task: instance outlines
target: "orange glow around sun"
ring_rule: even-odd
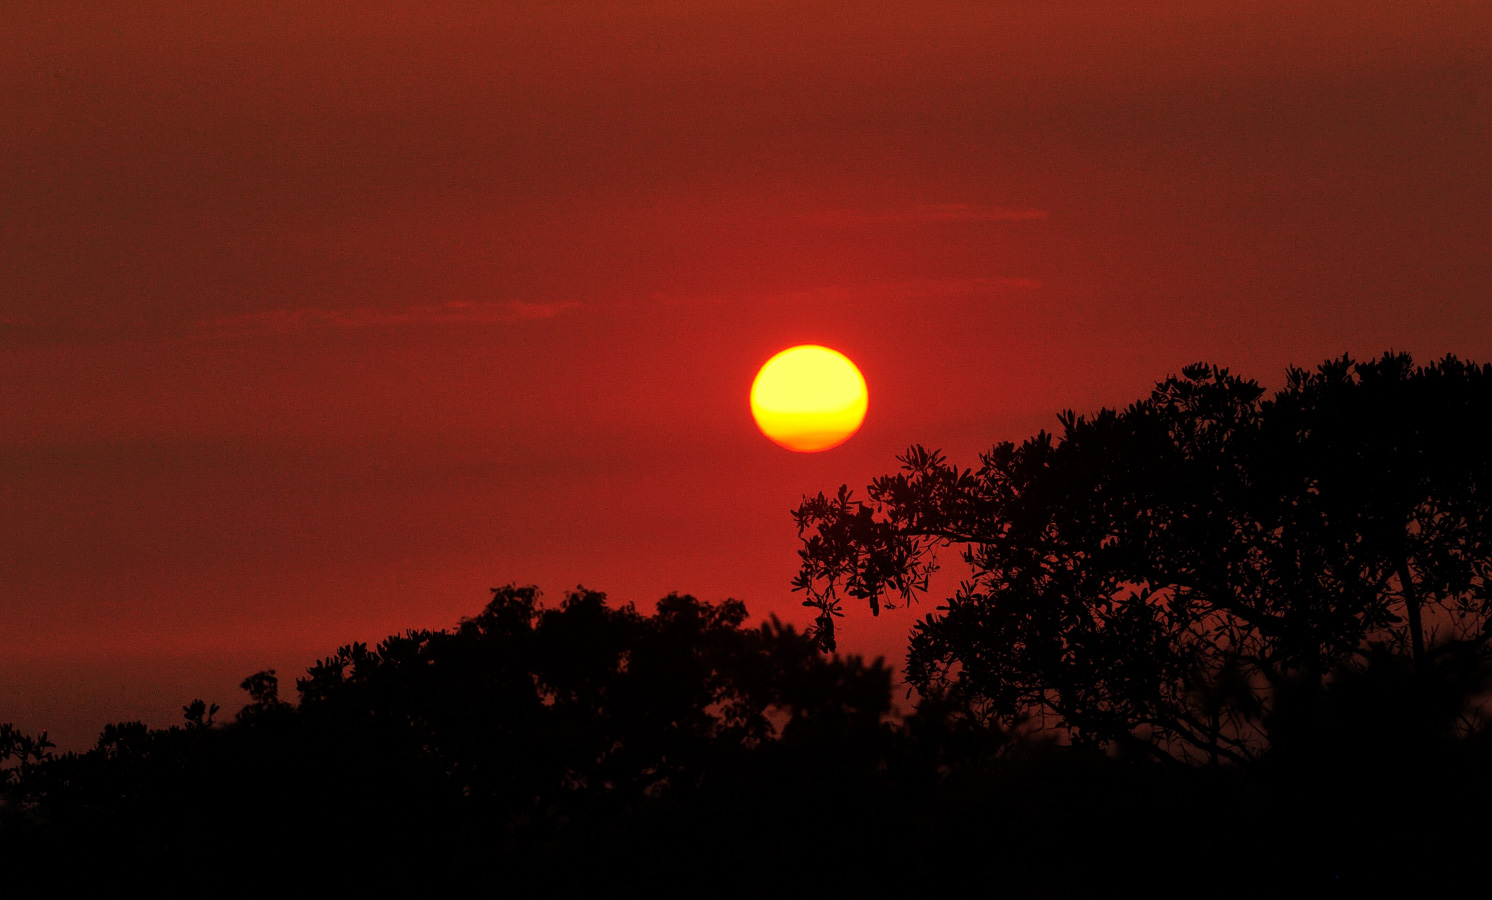
[[[831,349],[816,345],[800,345],[778,353],[763,365],[752,386],[750,397],[751,410],[759,428],[766,436],[783,447],[800,452],[817,452],[837,446],[853,435],[863,423],[867,409],[867,387],[863,376],[847,357]]]

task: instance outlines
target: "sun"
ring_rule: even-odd
[[[842,444],[860,428],[866,415],[868,394],[865,380],[854,364],[844,355],[826,347],[815,345],[799,345],[778,353],[762,366],[751,388],[750,406],[757,425],[766,436],[783,447],[800,452],[817,452]]]

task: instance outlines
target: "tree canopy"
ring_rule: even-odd
[[[1492,799],[1492,731],[1463,740],[1426,740],[1462,712],[1457,691],[1428,692],[1401,640],[1370,645],[1371,664],[1333,673],[1332,690],[1314,694],[1303,679],[1284,677],[1269,702],[1270,738],[1304,764],[1218,768],[1179,765],[1168,755],[1105,752],[1098,739],[1069,746],[991,726],[984,684],[964,677],[930,681],[914,713],[890,716],[891,676],[885,665],[821,654],[805,636],[774,621],[749,627],[742,604],[669,595],[649,615],[580,589],[550,607],[531,588],[496,589],[486,609],[448,630],[405,632],[376,644],[348,643],[294,680],[299,702],[281,700],[279,677],[266,669],[242,680],[249,702],[229,717],[201,699],[182,705],[183,723],[159,729],[132,722],[108,724],[88,751],[57,753],[48,741],[0,724],[0,869],[17,892],[30,882],[74,894],[148,880],[157,895],[347,892],[444,896],[473,887],[522,895],[670,893],[739,896],[899,895],[943,889],[1028,897],[1085,893],[1146,871],[1239,894],[1293,880],[1323,886],[1384,876],[1383,828],[1406,821],[1451,822]],[[1434,827],[1396,833],[1402,869],[1423,880],[1422,859],[1475,859],[1487,829]],[[1194,709],[1229,711],[1242,704],[1252,661],[1239,661],[1232,675],[1199,680]],[[1450,654],[1430,614],[1424,667],[1437,674],[1453,659],[1479,666],[1480,640],[1467,638]],[[1422,798],[1397,789],[1404,766],[1424,775]],[[1101,687],[1119,696],[1128,686],[1111,676]],[[1219,871],[1220,858],[1245,861]]]
[[[182,706],[184,724],[158,729],[134,721],[107,725],[92,750],[55,754],[49,741],[0,724],[0,867],[82,856],[108,866],[193,869],[232,850],[260,853],[280,830],[295,829],[297,855],[364,883],[390,860],[418,860],[420,866],[377,875],[380,890],[397,884],[419,895],[444,894],[442,879],[488,872],[496,883],[525,891],[621,880],[678,884],[769,836],[779,837],[784,861],[804,870],[842,839],[808,838],[852,810],[868,821],[893,741],[890,670],[880,661],[823,656],[801,634],[775,620],[748,626],[745,605],[669,594],[649,615],[581,588],[546,606],[534,588],[497,588],[483,611],[448,630],[404,632],[376,644],[347,643],[294,681],[299,703],[281,700],[277,673],[267,669],[243,679],[249,702],[228,722],[215,721],[219,706],[196,700]],[[670,872],[647,871],[664,861]]]
[[[806,500],[797,513],[804,543],[798,586],[820,615],[810,635],[772,620],[752,628],[743,605],[669,594],[648,614],[581,588],[546,606],[533,588],[500,587],[478,614],[445,631],[409,631],[373,645],[349,642],[294,680],[298,703],[283,700],[273,670],[243,679],[249,702],[232,717],[201,699],[183,705],[181,725],[108,724],[91,750],[58,754],[48,741],[0,724],[0,869],[115,889],[123,873],[177,879],[165,892],[195,896],[224,869],[245,893],[318,889],[446,895],[476,880],[519,893],[889,894],[952,887],[1019,897],[1109,888],[1128,872],[1163,869],[1182,883],[1215,883],[1218,859],[1247,860],[1227,875],[1274,889],[1283,873],[1319,885],[1382,877],[1384,830],[1394,828],[1400,870],[1423,878],[1422,858],[1471,859],[1486,844],[1487,828],[1398,828],[1402,822],[1451,822],[1492,799],[1492,736],[1468,703],[1488,682],[1492,627],[1489,473],[1483,425],[1492,411],[1492,369],[1448,358],[1425,368],[1394,355],[1292,372],[1276,394],[1213,366],[1191,366],[1127,409],[1061,417],[1061,432],[995,446],[972,471],[916,446],[859,501],[847,489]],[[846,600],[878,610],[925,594],[939,554],[953,547],[969,570],[958,591],[913,628],[906,673],[922,697],[912,715],[892,716],[890,669],[828,654]],[[292,883],[277,865],[285,839],[317,877]],[[886,865],[888,843],[905,849],[906,865]]]
[[[1486,430],[1492,411],[1492,369],[1449,358],[1419,368],[1403,353],[1363,362],[1344,357],[1307,371],[1293,368],[1272,398],[1259,384],[1206,364],[1191,365],[1127,409],[1060,415],[1061,432],[995,445],[972,470],[916,445],[901,458],[902,472],[875,479],[862,501],[847,489],[806,499],[794,514],[804,543],[796,586],[819,613],[811,636],[830,650],[845,599],[866,603],[873,613],[924,594],[941,550],[956,549],[968,572],[957,592],[914,625],[907,663],[908,681],[921,691],[956,684],[1006,726],[1033,717],[1084,742],[1132,747],[1162,758],[1248,761],[1267,749],[1283,696],[1301,684],[1319,685],[1383,656],[1406,656],[1420,679],[1461,678],[1468,692],[1480,683],[1492,628],[1492,488]]]

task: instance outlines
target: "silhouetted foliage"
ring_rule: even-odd
[[[831,650],[844,597],[867,602],[872,612],[925,592],[940,548],[957,547],[970,574],[952,598],[915,625],[908,657],[907,679],[923,693],[956,686],[1008,727],[1033,718],[1082,742],[1130,747],[1165,760],[1251,761],[1267,748],[1269,733],[1288,718],[1286,695],[1304,685],[1349,684],[1346,673],[1384,656],[1407,656],[1424,681],[1445,680],[1446,667],[1479,673],[1456,681],[1467,690],[1480,686],[1492,621],[1487,575],[1492,568],[1492,490],[1484,425],[1492,416],[1492,369],[1452,358],[1418,369],[1405,354],[1365,362],[1341,358],[1310,372],[1290,370],[1286,387],[1268,400],[1260,385],[1200,363],[1159,384],[1147,400],[1085,418],[1064,412],[1060,438],[1043,432],[1021,444],[1001,443],[983,456],[978,470],[962,469],[918,446],[901,458],[904,472],[874,480],[863,502],[846,490],[806,499],[795,515],[805,545],[796,587],[820,613],[811,635]]]
[[[665,596],[651,615],[605,603],[602,594],[578,589],[553,608],[541,606],[534,588],[498,588],[484,611],[451,630],[406,632],[377,644],[349,643],[296,680],[300,704],[282,702],[272,669],[243,679],[249,701],[228,725],[214,722],[218,707],[198,699],[183,707],[184,725],[152,730],[140,723],[108,725],[91,751],[53,756],[46,742],[6,728],[0,732],[8,845],[87,853],[124,865],[200,866],[231,848],[261,847],[279,829],[294,827],[298,855],[369,875],[381,889],[401,884],[418,893],[436,891],[440,878],[496,866],[504,885],[640,879],[643,867],[667,861],[670,882],[692,876],[734,850],[721,837],[794,833],[798,838],[774,842],[785,865],[825,843],[821,831],[856,807],[864,820],[894,742],[889,723],[891,675],[881,662],[824,657],[800,634],[774,620],[752,629],[741,603],[704,604],[688,596]],[[390,859],[419,860],[419,870],[384,872]]]
[[[12,887],[28,876],[68,893],[148,881],[162,895],[350,892],[438,897],[468,890],[519,895],[682,893],[739,896],[905,895],[937,888],[1015,896],[1067,895],[1164,873],[1223,897],[1271,888],[1287,875],[1306,888],[1381,879],[1393,871],[1376,848],[1388,823],[1408,821],[1407,792],[1381,789],[1385,772],[1409,769],[1451,781],[1457,790],[1416,797],[1412,815],[1436,822],[1492,799],[1492,750],[1481,731],[1464,738],[1460,698],[1478,689],[1484,669],[1471,643],[1425,670],[1385,643],[1368,663],[1334,673],[1330,685],[1292,675],[1265,714],[1281,751],[1249,770],[1162,765],[1146,754],[1110,754],[1001,730],[992,703],[956,679],[923,695],[917,710],[899,721],[890,716],[891,679],[883,664],[820,655],[806,637],[777,622],[746,628],[744,607],[669,596],[648,616],[583,590],[546,609],[531,588],[498,589],[484,612],[451,630],[398,635],[373,646],[349,643],[297,679],[300,704],[282,702],[271,670],[244,679],[249,701],[230,722],[210,724],[212,705],[195,701],[183,708],[185,724],[152,730],[139,722],[108,725],[88,752],[56,754],[47,741],[0,726],[0,861]],[[1394,837],[1402,858],[1479,851],[1486,828],[1408,830]],[[1221,876],[1218,859],[1246,860]]]
[[[1417,370],[1401,355],[1363,364],[1343,359],[1291,377],[1276,396],[1218,369],[1194,365],[1127,410],[1062,416],[1063,434],[996,446],[972,472],[914,446],[901,474],[876,480],[865,503],[846,491],[807,500],[797,514],[805,545],[799,583],[821,615],[809,636],[774,620],[749,628],[743,604],[669,595],[648,615],[581,588],[547,607],[533,588],[498,588],[482,612],[452,628],[346,644],[295,680],[298,702],[283,701],[273,669],[243,679],[249,702],[223,723],[217,705],[193,699],[178,725],[108,724],[91,750],[58,754],[47,739],[0,725],[0,866],[18,889],[22,874],[44,875],[50,890],[109,889],[148,879],[158,893],[448,895],[471,889],[517,895],[908,895],[952,889],[1005,896],[1068,896],[1163,877],[1185,889],[1226,897],[1276,891],[1286,878],[1302,892],[1412,876],[1418,889],[1447,881],[1422,861],[1476,858],[1490,834],[1482,822],[1451,826],[1492,801],[1492,735],[1476,702],[1489,686],[1488,459],[1482,435],[1492,371],[1451,360]],[[828,655],[843,596],[880,608],[925,591],[938,548],[958,545],[971,576],[945,606],[915,625],[906,673],[921,697],[910,715],[893,714],[891,672],[881,663]]]

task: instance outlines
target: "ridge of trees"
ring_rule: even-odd
[[[508,886],[644,878],[639,860],[670,861],[679,879],[744,841],[777,832],[785,866],[811,869],[819,848],[839,848],[839,838],[809,835],[855,809],[866,822],[885,788],[882,767],[894,756],[902,768],[939,765],[898,750],[891,713],[891,673],[882,661],[823,655],[799,633],[775,619],[750,627],[744,605],[669,594],[649,616],[581,588],[547,608],[532,587],[497,588],[483,611],[448,630],[403,632],[374,645],[347,643],[295,680],[298,704],[281,699],[278,673],[265,670],[243,679],[248,702],[226,721],[217,721],[218,706],[197,699],[183,707],[183,724],[152,729],[137,721],[108,725],[88,751],[56,754],[48,741],[0,726],[0,856],[15,864],[79,853],[127,868],[146,860],[171,867],[220,857],[226,848],[266,847],[269,834],[294,826],[301,853],[363,871],[392,859],[421,859],[406,888],[425,893],[442,872],[471,874],[495,866]],[[954,704],[939,710],[949,747],[963,741]],[[717,834],[697,834],[689,823],[709,819]],[[933,729],[924,724],[924,747],[934,747]]]
[[[108,724],[91,750],[58,754],[49,740],[0,724],[0,870],[9,889],[33,875],[49,886],[109,889],[146,878],[159,895],[343,892],[445,896],[476,883],[518,896],[587,890],[728,895],[904,894],[943,886],[1013,896],[1062,895],[1158,875],[1229,897],[1293,882],[1323,888],[1411,877],[1419,888],[1455,880],[1457,861],[1478,858],[1489,829],[1461,814],[1492,801],[1492,734],[1478,712],[1490,669],[1487,417],[1492,370],[1448,359],[1427,368],[1392,355],[1293,371],[1275,396],[1214,366],[1191,366],[1127,410],[1061,416],[1062,433],[995,447],[973,471],[914,446],[899,474],[876,480],[864,502],[847,491],[806,500],[796,514],[805,543],[798,585],[820,617],[807,635],[774,619],[752,628],[742,604],[668,595],[648,615],[580,588],[549,607],[532,587],[499,587],[481,612],[454,627],[344,645],[296,679],[291,703],[272,669],[243,679],[248,701],[232,716],[202,699],[183,705],[180,725]],[[878,610],[916,598],[950,545],[972,571],[956,595],[914,626],[906,676],[921,694],[912,714],[891,715],[892,672],[881,662],[827,654],[845,598]]]

